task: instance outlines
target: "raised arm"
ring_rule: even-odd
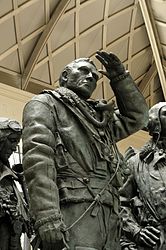
[[[141,129],[147,124],[148,120],[148,107],[143,96],[134,82],[128,71],[126,71],[123,65],[118,57],[112,53],[102,52],[98,51],[96,55],[97,59],[102,63],[106,70],[107,71],[100,70],[100,72],[110,79],[110,84],[113,90],[117,100],[118,110],[115,112],[113,125],[114,133],[116,141],[120,140]]]

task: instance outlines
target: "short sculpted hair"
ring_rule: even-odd
[[[97,71],[97,69],[95,65],[91,59],[89,58],[79,58],[66,65],[61,74],[60,73],[59,81],[59,85],[61,86],[65,86],[66,81],[64,81],[64,77],[71,73],[73,68],[76,67],[77,63],[81,62],[84,61],[82,62],[87,62],[93,65]]]

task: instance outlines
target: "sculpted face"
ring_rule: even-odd
[[[163,138],[161,137],[166,137],[166,106],[163,106],[160,111],[160,118],[161,128],[161,132],[160,137]]]
[[[72,69],[71,67],[71,71],[67,73],[66,77],[67,79],[65,86],[73,91],[81,97],[85,99],[89,99],[96,87],[97,82],[98,78],[98,72],[95,67],[90,63],[87,61],[80,61],[75,63],[74,63]]]
[[[7,138],[3,141],[1,142],[0,147],[0,158],[3,162],[7,162],[7,161],[13,152],[16,151],[16,147],[19,142],[20,138],[20,134],[19,133],[15,133],[11,132],[11,134],[7,136]]]

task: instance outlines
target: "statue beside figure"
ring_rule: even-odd
[[[80,58],[68,64],[61,73],[59,81],[60,87],[52,91],[46,90],[32,98],[25,106],[23,114],[23,164],[30,197],[30,207],[35,223],[36,238],[34,249],[40,248],[44,250],[59,249],[96,250],[106,249],[115,250],[120,249],[119,237],[121,220],[119,214],[120,203],[118,190],[122,183],[121,174],[121,162],[117,147],[115,143],[144,127],[148,120],[148,108],[143,97],[132,78],[116,55],[98,51],[96,57],[107,71],[99,71],[108,78],[116,97],[118,108],[104,100],[95,100],[89,99],[96,88],[99,77],[97,68],[89,58]]]
[[[126,153],[126,159],[132,173],[120,191],[121,197],[123,225],[123,235],[121,239],[122,250],[166,250],[166,102],[159,102],[152,107],[149,111],[149,117],[148,130],[151,138],[140,150],[136,150],[130,147]]]
[[[16,147],[20,140],[22,131],[20,124],[16,121],[8,118],[0,117],[0,250],[21,250],[21,237],[22,233],[26,233],[30,237],[31,232],[30,223],[30,219],[27,204],[24,197],[19,190],[16,184],[18,182],[23,184],[23,174],[21,168],[21,164],[19,164],[19,172],[18,170],[18,166],[10,166],[9,159],[13,152],[16,151]],[[24,185],[25,188],[25,182]]]

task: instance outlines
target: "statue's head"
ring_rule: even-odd
[[[2,117],[0,117],[0,159],[4,162],[6,162],[10,156],[16,149],[16,147],[20,140],[21,136],[22,129],[20,125],[17,121],[8,118]]]
[[[154,106],[150,108],[149,113],[149,119],[148,126],[149,134],[153,136],[155,138],[165,138],[166,136],[166,102],[160,102],[154,105]]]
[[[59,81],[60,86],[66,87],[66,88],[70,89],[81,97],[85,99],[86,99],[90,98],[91,94],[92,94],[96,87],[98,78],[99,78],[97,69],[93,62],[88,58],[80,58],[73,61],[67,65],[66,66],[62,72],[60,76]]]

